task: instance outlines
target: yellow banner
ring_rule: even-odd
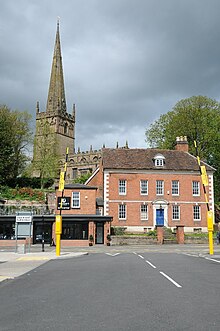
[[[208,186],[208,176],[207,175],[205,166],[201,166],[201,174],[202,182],[204,186]]]
[[[64,189],[65,179],[64,181],[65,173],[66,172],[61,171],[60,176],[59,187],[59,191],[63,191]]]

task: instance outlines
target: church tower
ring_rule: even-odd
[[[75,105],[73,105],[72,114],[68,114],[67,110],[65,94],[61,49],[59,25],[59,21],[58,20],[56,35],[54,51],[52,64],[46,111],[44,112],[40,112],[39,105],[37,101],[36,114],[36,127],[35,140],[36,142],[43,141],[43,131],[45,135],[45,130],[41,129],[47,124],[47,134],[50,135],[54,142],[55,148],[55,153],[59,158],[64,156],[66,152],[66,148],[69,147],[69,153],[75,153]],[[38,148],[35,148],[34,153],[34,160],[40,160],[40,156],[38,152]]]

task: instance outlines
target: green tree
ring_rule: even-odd
[[[215,194],[218,202],[220,199],[220,188],[219,190],[220,175],[220,106],[219,102],[204,96],[193,96],[193,97],[181,100],[174,106],[173,110],[163,115],[146,130],[146,140],[151,147],[165,149],[174,149],[176,138],[178,136],[187,136],[189,144],[189,152],[194,155],[196,155],[194,144],[195,139],[197,142],[199,156],[206,161],[216,169],[215,175]]]
[[[86,173],[88,174],[84,174],[80,176],[73,180],[74,183],[78,183],[83,184],[90,178],[91,174],[91,172]]]
[[[21,174],[26,165],[28,158],[27,154],[28,152],[28,146],[31,142],[32,136],[30,128],[30,123],[31,115],[26,112],[13,111],[3,104],[0,108],[0,184],[6,184],[9,179],[15,178]]]
[[[40,122],[37,127],[35,131],[39,134],[35,136],[34,145],[34,152],[35,158],[33,161],[31,170],[33,175],[40,178],[41,182],[41,188],[44,188],[45,184],[47,183],[48,179],[54,179],[58,177],[58,169],[59,169],[58,165],[59,159],[57,155],[56,148],[56,141],[55,136],[53,130],[50,126],[49,122],[45,119],[46,120]]]

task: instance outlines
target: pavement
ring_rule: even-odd
[[[71,258],[78,257],[94,253],[104,253],[113,254],[117,253],[144,252],[150,252],[171,253],[184,254],[211,259],[215,259],[215,261],[220,263],[220,245],[214,245],[214,254],[210,256],[208,245],[200,245],[202,244],[192,245],[188,244],[182,245],[171,244],[173,245],[144,245],[138,246],[134,245],[128,246],[110,246],[98,245],[90,247],[67,247],[61,248],[61,252],[60,256],[56,256],[56,251],[54,247],[46,246],[43,252],[41,245],[34,245],[28,248],[28,252],[20,251],[15,252],[14,247],[0,247],[0,282],[16,278],[30,271],[51,260]]]
[[[36,268],[50,260],[78,257],[83,255],[87,255],[87,252],[61,252],[60,256],[56,256],[55,250],[46,252],[39,252],[21,253],[9,252],[2,249],[0,252],[0,282],[18,277]]]

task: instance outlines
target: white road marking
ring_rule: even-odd
[[[113,257],[119,255],[120,255],[120,253],[110,254],[112,253],[107,253],[105,254]]]
[[[149,265],[155,269],[156,269],[156,265],[155,267],[151,262],[146,260],[145,262],[149,264]]]
[[[134,251],[133,254],[137,255],[136,251],[135,253]]]
[[[160,273],[162,275],[175,285],[176,287],[181,288],[182,286],[176,282],[170,277],[163,272],[161,270]]]
[[[215,262],[220,263],[220,261],[216,260],[211,258],[205,257],[205,259],[210,260]]]
[[[137,255],[141,258],[143,259],[145,258],[141,255]]]

